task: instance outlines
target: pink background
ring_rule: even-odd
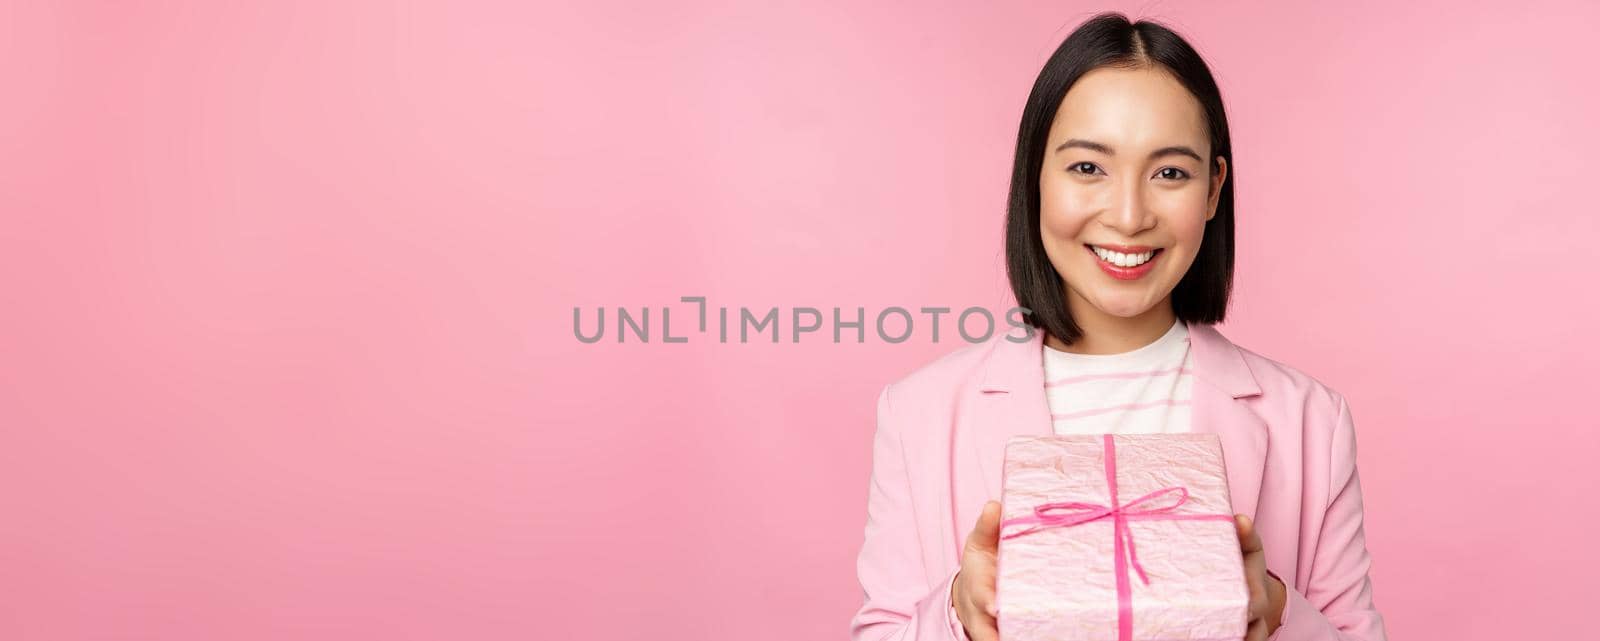
[[[1038,67],[1074,25],[1104,7],[1168,20],[1213,64],[1231,113],[1239,206],[1238,292],[1223,333],[1244,346],[1307,371],[1350,397],[1358,430],[1376,596],[1395,639],[1566,638],[1587,626],[1600,438],[1592,402],[1600,353],[1594,342],[1600,92],[1593,69],[1600,12],[1593,3],[1421,3],[947,3],[673,3],[259,3],[255,5],[7,2],[0,15],[0,525],[0,637],[8,639],[840,639],[861,597],[852,566],[864,523],[874,400],[880,386],[963,342],[921,331],[904,344],[811,340],[720,344],[692,331],[684,295],[731,307],[1009,306],[998,237],[1018,114]],[[572,309],[675,307],[674,332],[689,344],[581,343],[572,336]]]

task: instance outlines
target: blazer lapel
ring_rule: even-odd
[[[1211,325],[1187,324],[1195,363],[1195,383],[1192,388],[1191,431],[1215,433],[1220,437],[1229,486],[1232,511],[1256,518],[1268,443],[1268,426],[1242,399],[1259,395],[1263,392],[1236,346]]]
[[[1027,342],[1013,342],[1004,335],[995,338],[979,374],[977,394],[964,409],[955,438],[955,469],[974,471],[982,478],[980,497],[973,483],[954,484],[957,533],[964,535],[963,522],[974,516],[984,500],[1000,500],[1005,445],[1013,436],[1053,434],[1053,429],[1043,385],[1043,331],[1035,329]],[[1195,384],[1192,389],[1192,431],[1215,433],[1221,440],[1233,511],[1254,517],[1260,494],[1262,472],[1267,446],[1267,428],[1263,420],[1238,399],[1259,395],[1261,390],[1237,348],[1210,325],[1187,323],[1195,364]]]
[[[980,375],[977,398],[973,400],[970,436],[972,440],[970,451],[975,453],[976,464],[984,481],[985,500],[1001,500],[1002,466],[1006,444],[1012,437],[1022,435],[1046,435],[1054,432],[1043,385],[1043,331],[1035,328],[1027,342],[1013,342],[1005,336],[998,337]],[[975,510],[982,505],[980,501],[977,506],[961,508]]]

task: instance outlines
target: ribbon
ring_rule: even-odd
[[[1188,490],[1181,486],[1170,486],[1157,490],[1124,504],[1118,503],[1114,443],[1112,434],[1104,434],[1103,438],[1105,453],[1105,471],[1109,493],[1110,505],[1079,502],[1053,502],[1035,506],[1033,515],[1003,520],[1000,528],[1022,524],[1033,524],[1029,528],[1001,536],[1002,541],[1050,528],[1075,526],[1111,517],[1114,524],[1114,557],[1118,602],[1118,641],[1132,641],[1132,623],[1130,565],[1147,586],[1150,582],[1138,560],[1133,538],[1128,522],[1134,520],[1234,520],[1230,514],[1177,514],[1171,513],[1188,500]],[[1170,505],[1154,507],[1145,506],[1175,492],[1179,498]]]

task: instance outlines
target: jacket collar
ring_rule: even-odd
[[[1216,433],[1221,439],[1234,512],[1255,516],[1268,440],[1267,425],[1243,399],[1262,395],[1262,389],[1238,348],[1211,325],[1187,323],[1194,362],[1195,383],[1192,387],[1191,431]],[[959,442],[970,444],[989,499],[1001,500],[1001,468],[1006,444],[1013,436],[1053,434],[1053,427],[1043,387],[1043,331],[1035,330],[1026,342],[1014,342],[1006,333],[993,339],[978,382],[978,397],[971,407],[972,429],[957,437]]]

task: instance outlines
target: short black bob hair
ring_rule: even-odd
[[[1236,174],[1226,118],[1220,92],[1204,60],[1185,40],[1164,25],[1146,20],[1130,23],[1122,13],[1106,12],[1093,17],[1071,33],[1047,61],[1034,83],[1021,117],[1008,200],[1005,238],[1007,273],[1018,305],[1025,309],[1028,323],[1071,345],[1082,336],[1082,330],[1069,315],[1062,279],[1048,259],[1041,240],[1039,179],[1050,126],[1066,93],[1082,75],[1101,67],[1163,67],[1193,94],[1203,109],[1211,144],[1210,175],[1215,176],[1217,156],[1226,158],[1229,171],[1218,198],[1217,212],[1207,224],[1195,261],[1172,291],[1172,305],[1178,320],[1210,325],[1224,320],[1232,283],[1234,251],[1233,178]]]

